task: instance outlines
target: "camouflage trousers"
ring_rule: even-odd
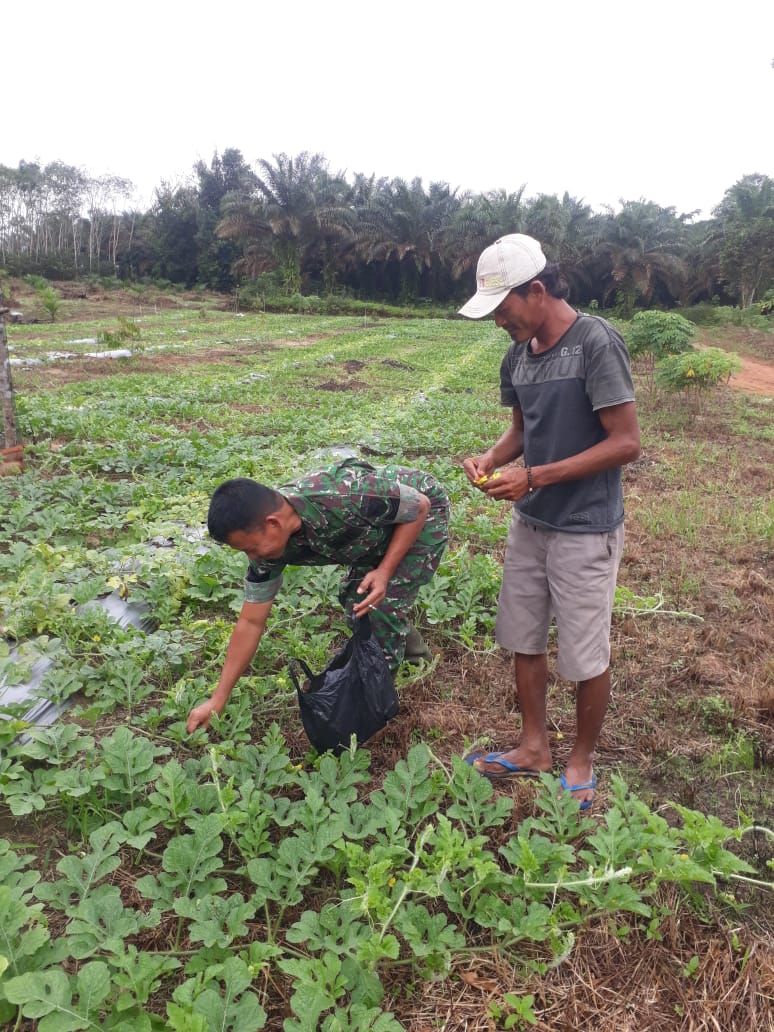
[[[429,582],[437,570],[448,540],[449,500],[444,490],[435,478],[426,472],[394,466],[386,468],[395,470],[395,479],[415,488],[429,498],[431,507],[419,536],[398,566],[389,582],[384,600],[370,614],[371,626],[384,651],[391,670],[395,672],[404,658],[406,639],[410,625],[409,615],[422,585]],[[357,593],[357,588],[366,574],[378,564],[364,565],[360,563],[348,568],[339,588],[339,599],[347,615],[348,624],[353,625],[352,608],[362,598]]]

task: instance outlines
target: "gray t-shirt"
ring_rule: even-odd
[[[581,315],[553,347],[534,355],[525,344],[511,344],[501,364],[501,403],[509,407],[522,409],[524,428],[524,463],[530,466],[539,466],[558,461],[586,450],[603,440],[607,436],[597,413],[599,409],[634,401],[634,391],[628,353],[621,335],[602,318]],[[593,476],[540,488],[516,502],[515,507],[527,522],[559,530],[574,532],[597,532],[609,530],[621,523],[624,515],[621,470],[617,467]]]

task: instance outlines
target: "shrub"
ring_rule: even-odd
[[[104,330],[99,337],[100,341],[107,347],[111,349],[116,349],[124,347],[128,341],[136,341],[140,336],[140,328],[137,323],[122,316],[118,316],[118,328],[116,331]]]
[[[37,274],[29,274],[23,277],[25,282],[37,292],[39,293],[48,287],[48,282],[45,277]]]
[[[635,315],[625,333],[626,342],[632,357],[651,356],[656,362],[668,355],[676,355],[687,351],[696,332],[696,325],[675,312],[653,311],[640,312]]]
[[[61,304],[61,299],[59,294],[48,282],[45,277],[35,274],[30,274],[24,277],[25,282],[34,289],[41,304],[50,317],[51,321],[55,321],[56,316]]]
[[[742,367],[737,355],[729,353],[717,348],[708,348],[700,351],[692,349],[688,352],[663,358],[656,366],[656,385],[672,393],[689,390],[707,392],[728,381],[732,374]]]
[[[379,317],[416,318],[451,318],[456,316],[456,307],[420,307],[418,303],[411,307],[384,303],[380,301],[362,300],[338,294],[330,294],[321,296],[296,294],[287,295],[280,292],[260,292],[251,285],[240,287],[235,294],[235,310],[241,305],[245,310],[278,313],[361,316],[370,318]]]
[[[702,326],[741,326],[764,332],[770,332],[772,328],[772,322],[771,317],[774,312],[774,300],[770,297],[768,292],[762,300],[745,309],[724,305],[715,305],[704,303],[690,307],[691,321]]]
[[[59,296],[55,289],[49,286],[38,291],[41,303],[48,314],[53,323],[61,305],[61,301]]]

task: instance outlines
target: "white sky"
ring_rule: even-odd
[[[334,171],[433,180],[476,191],[526,186],[525,196],[566,191],[596,208],[642,197],[681,212],[700,208],[706,218],[732,184],[747,173],[774,174],[774,0],[651,0],[646,4],[622,0],[385,0],[300,0],[270,4],[265,0],[130,0],[129,4],[74,0],[56,5],[5,4],[2,19],[3,112],[0,135],[0,164],[60,160],[96,175],[110,173],[133,180],[144,207],[161,181],[186,180],[194,163],[228,147],[239,148],[249,164],[277,153],[322,152]]]

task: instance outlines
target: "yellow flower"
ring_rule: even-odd
[[[687,853],[681,853],[680,855],[680,859],[682,860],[686,860],[689,858]]]
[[[492,480],[497,479],[501,476],[501,472],[497,471],[488,476],[485,474],[476,479],[474,482],[476,485],[480,485]]]
[[[396,883],[396,879],[395,877],[391,877],[388,882],[388,887],[393,887]]]
[[[692,379],[695,375],[694,370],[690,367],[687,371],[686,376]]]
[[[98,634],[94,634],[92,640],[95,642],[100,642],[102,637]]]

